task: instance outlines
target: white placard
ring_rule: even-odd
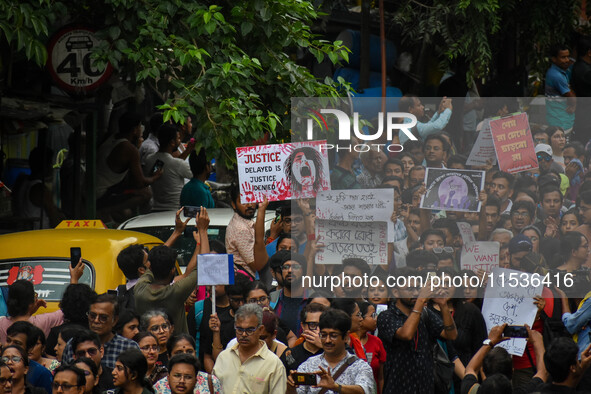
[[[495,268],[487,284],[482,311],[487,327],[488,332],[495,326],[504,324],[513,325],[522,325],[527,324],[531,327],[534,322],[537,311],[533,297],[542,294],[543,284],[536,286],[531,285],[533,274],[502,268]],[[511,355],[522,356],[525,350],[527,339],[521,338],[513,338],[496,345],[505,348]]]
[[[330,190],[330,180],[327,150],[321,148],[326,145],[326,141],[308,141],[280,144],[249,146],[236,148],[238,173],[240,188],[241,203],[262,202],[266,196],[269,201],[275,201],[304,198],[314,198],[320,190]]]
[[[463,244],[471,243],[476,241],[474,234],[472,230],[472,227],[469,223],[465,222],[457,222],[457,225],[459,229],[461,237],[463,241]]]
[[[499,252],[500,246],[499,242],[478,241],[474,242],[464,243],[462,247],[461,258],[461,265],[462,269],[468,269],[475,272],[479,269],[487,272],[491,272],[495,268],[499,267]]]
[[[467,165],[484,166],[488,164],[486,160],[492,160],[491,165],[495,165],[497,161],[490,125],[490,119],[486,119],[482,129],[479,133],[476,141],[471,151],[466,163]]]
[[[316,255],[315,263],[320,264],[341,264],[343,259],[348,258],[361,258],[371,265],[388,263],[387,244],[387,236],[386,238],[387,227],[385,222],[356,222],[316,219],[316,239],[320,242],[325,245]]]
[[[197,284],[200,285],[223,285],[234,284],[233,254],[199,254],[197,262],[198,277]]]
[[[388,242],[394,242],[394,223],[390,220],[394,210],[394,189],[355,189],[353,190],[334,190],[319,192],[316,201],[316,215],[318,219],[322,219],[344,221],[382,221],[387,223],[387,238]]]

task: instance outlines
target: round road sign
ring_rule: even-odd
[[[91,49],[98,45],[99,41],[96,37],[93,30],[83,27],[68,27],[57,32],[51,39],[48,50],[48,59],[47,66],[51,75],[57,84],[62,88],[70,92],[77,93],[86,93],[96,89],[108,79],[112,71],[112,67],[109,63],[106,68],[102,70],[97,67],[91,59]]]

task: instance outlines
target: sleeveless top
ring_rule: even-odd
[[[97,153],[96,184],[96,195],[98,199],[104,195],[108,188],[117,184],[124,180],[129,170],[128,169],[121,173],[116,173],[110,169],[107,160],[115,147],[127,140],[124,138],[115,139],[112,135],[100,146]]]

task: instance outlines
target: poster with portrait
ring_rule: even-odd
[[[497,119],[490,121],[490,126],[495,150],[499,165],[500,170],[506,172],[513,174],[538,168],[538,164],[528,119],[527,113],[518,113],[507,117]]]
[[[444,210],[470,212],[480,212],[479,192],[484,188],[485,171],[462,170],[438,168],[427,168],[425,178],[426,192],[422,197],[420,207],[433,210]]]
[[[262,202],[265,195],[269,201],[273,201],[315,197],[318,192],[330,189],[330,180],[328,160],[326,149],[326,141],[309,141],[292,143],[241,147],[236,149],[240,190],[241,203]]]

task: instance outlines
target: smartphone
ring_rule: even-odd
[[[162,169],[164,165],[164,162],[158,159],[154,164],[153,169],[152,167],[151,173],[152,175],[156,173],[157,171]]]
[[[188,218],[190,218],[188,217],[194,218],[199,214],[201,207],[191,206],[185,206],[183,212],[184,216]]]
[[[80,260],[81,256],[81,248],[79,247],[71,247],[70,250],[70,257],[71,267],[73,268],[77,265]]]
[[[528,336],[527,330],[525,326],[506,326],[503,332],[503,336],[507,337],[518,338],[527,338]]]
[[[317,379],[316,374],[312,373],[304,373],[294,372],[293,374],[292,372],[292,377],[296,385],[316,385],[317,383]]]

